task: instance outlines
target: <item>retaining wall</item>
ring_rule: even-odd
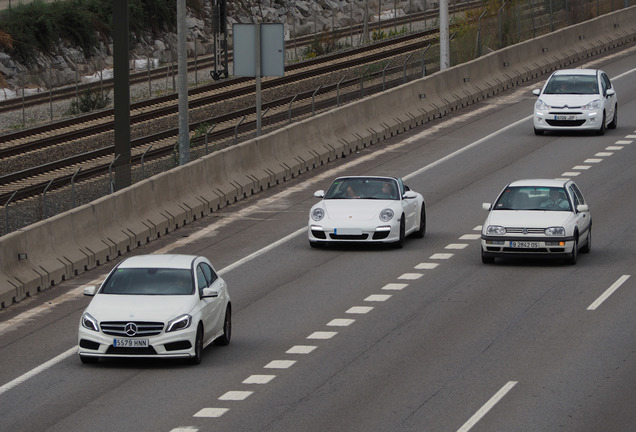
[[[621,46],[636,39],[636,6],[635,6],[488,54],[470,62],[462,64],[293,124],[271,133],[223,150],[143,181],[93,202],[0,237],[0,307],[4,308],[27,297],[96,267],[226,206],[343,156],[504,91],[529,80]]]

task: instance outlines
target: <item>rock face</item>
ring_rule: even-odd
[[[228,38],[231,38],[231,29],[233,23],[283,23],[291,37],[326,31],[336,28],[342,28],[363,22],[366,8],[369,15],[369,21],[378,21],[378,14],[383,19],[390,19],[395,13],[399,16],[424,9],[424,1],[401,0],[227,0],[227,20]],[[81,50],[66,46],[60,46],[56,53],[41,53],[38,57],[36,70],[30,70],[14,61],[6,53],[0,52],[0,73],[7,83],[9,89],[32,88],[46,89],[73,84],[84,75],[93,75],[99,71],[112,68],[112,43],[100,46],[100,56],[86,58]],[[146,35],[136,35],[137,44],[131,48],[131,68],[139,61],[146,63],[149,59],[153,65],[162,64],[176,60],[176,48],[177,34],[168,32],[159,39]],[[209,21],[212,0],[207,0],[205,10],[207,15],[202,17],[188,16],[186,24],[188,31],[187,56],[212,54],[214,45],[214,35]],[[427,7],[437,7],[431,1]]]

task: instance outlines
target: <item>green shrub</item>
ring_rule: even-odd
[[[110,94],[99,91],[95,92],[87,89],[78,99],[71,102],[71,106],[69,110],[70,114],[75,115],[85,113],[104,108],[111,102]]]

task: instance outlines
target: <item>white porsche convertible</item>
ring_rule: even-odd
[[[308,228],[309,243],[313,248],[333,242],[364,242],[391,243],[399,248],[403,247],[406,236],[412,234],[418,237],[424,237],[426,228],[426,212],[425,203],[422,195],[409,189],[400,178],[379,176],[354,176],[336,178],[325,194],[323,190],[315,191],[314,196],[322,199],[310,209]]]

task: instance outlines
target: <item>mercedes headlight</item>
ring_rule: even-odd
[[[83,313],[81,320],[81,326],[89,330],[95,331],[99,331],[98,321],[94,319],[90,314],[86,313]]]
[[[191,316],[186,314],[178,317],[172,320],[168,323],[166,328],[166,332],[169,332],[181,330],[188,328],[191,324],[192,318]]]

